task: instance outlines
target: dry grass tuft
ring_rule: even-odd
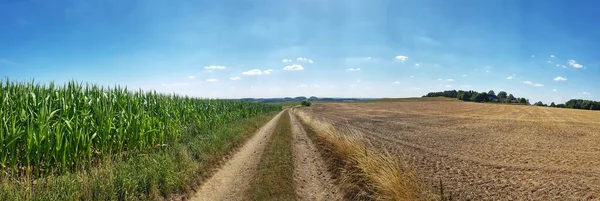
[[[412,171],[402,165],[396,158],[391,156],[387,150],[374,147],[359,131],[350,129],[346,132],[342,132],[334,127],[331,123],[323,120],[318,120],[303,111],[295,110],[295,114],[305,123],[309,125],[313,128],[319,140],[322,140],[332,148],[336,155],[342,159],[346,164],[339,180],[343,188],[347,191],[356,191],[359,187],[362,192],[354,192],[358,194],[367,194],[367,198],[378,200],[426,200],[423,188]]]

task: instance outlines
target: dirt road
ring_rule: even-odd
[[[210,201],[225,200],[234,201],[243,199],[243,194],[247,188],[249,182],[253,175],[260,160],[261,154],[263,153],[265,146],[270,138],[279,119],[283,112],[281,112],[266,124],[246,142],[242,148],[222,167],[209,179],[201,186],[199,190],[190,200],[195,201]]]
[[[294,167],[294,177],[297,195],[298,200],[342,200],[342,196],[340,190],[336,186],[331,178],[324,160],[321,158],[316,146],[308,137],[302,126],[292,113],[290,113],[290,117],[292,124],[293,145]]]

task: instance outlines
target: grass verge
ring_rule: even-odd
[[[293,179],[293,169],[294,167],[292,155],[292,136],[290,118],[287,110],[280,118],[272,136],[261,157],[257,172],[251,183],[249,188],[245,195],[245,200],[296,200],[296,196]]]
[[[33,180],[24,179],[20,180],[13,180],[3,179],[0,183],[0,200],[166,200],[178,200],[192,193],[192,189],[196,188],[201,182],[211,174],[215,167],[224,161],[224,157],[228,155],[237,147],[242,144],[244,140],[272,118],[276,113],[270,113],[231,123],[223,127],[211,129],[203,127],[192,127],[186,131],[186,135],[180,143],[149,154],[141,154],[126,161],[108,163],[93,168],[89,171],[84,171],[56,176],[51,175],[44,178]]]
[[[299,110],[295,110],[295,114],[299,117],[300,121],[308,135],[317,145],[322,154],[330,166],[330,170],[333,174],[341,188],[346,192],[345,198],[349,200],[425,200],[429,199],[422,186],[412,171],[402,165],[396,158],[392,156],[384,149],[375,147],[367,141],[359,131],[351,130],[347,132],[342,132],[334,127],[332,124],[323,120],[317,120],[304,111]]]

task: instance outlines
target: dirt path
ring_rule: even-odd
[[[294,180],[296,183],[296,192],[298,196],[298,200],[342,200],[342,196],[340,191],[334,184],[334,182],[326,167],[325,162],[321,157],[316,147],[309,138],[299,122],[291,112],[290,112],[293,140],[294,172]]]
[[[231,200],[231,201],[243,199],[243,195],[248,186],[248,184],[254,173],[260,160],[261,154],[263,153],[265,146],[269,140],[278,121],[283,112],[281,112],[266,124],[244,144],[244,146],[222,167],[208,180],[201,186],[199,190],[190,200],[195,201],[202,201]]]

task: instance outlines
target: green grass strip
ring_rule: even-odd
[[[256,176],[252,181],[251,185],[246,195],[246,200],[296,200],[293,178],[292,138],[291,125],[288,112],[286,111],[280,118],[273,134],[262,155]]]

